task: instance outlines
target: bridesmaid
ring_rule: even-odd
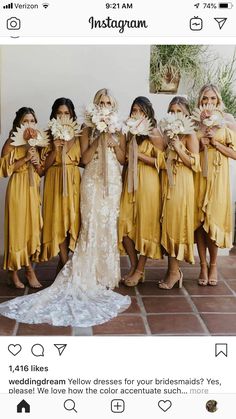
[[[41,261],[47,261],[59,254],[59,260],[57,272],[64,266],[68,259],[69,250],[74,251],[80,225],[80,177],[79,164],[81,155],[79,138],[75,136],[72,140],[65,142],[59,139],[51,140],[51,144],[49,148],[43,151],[46,156],[45,165],[45,176],[43,200],[43,237],[42,244]],[[75,121],[76,117],[74,106],[71,100],[66,98],[59,98],[53,103],[50,119],[64,116],[68,116]],[[62,148],[65,143],[66,150],[66,160],[67,196],[63,196],[63,178],[62,155]]]
[[[128,168],[125,174],[123,189],[121,198],[119,224],[119,246],[121,254],[128,254],[130,261],[131,267],[128,273],[122,280],[126,286],[133,287],[144,281],[144,270],[147,258],[160,259],[162,256],[160,242],[161,189],[160,188],[159,167],[160,160],[164,146],[162,137],[158,129],[152,105],[148,98],[140,96],[135,99],[132,104],[130,114],[131,117],[146,117],[151,121],[152,127],[152,131],[150,136],[137,136],[136,139],[138,148],[137,159],[137,190],[128,193],[128,178],[131,167],[131,162],[128,162]],[[130,135],[128,135],[128,143],[129,151],[132,146]]]
[[[211,84],[204,85],[199,93],[198,106],[206,104],[212,104],[218,107],[222,112],[225,122],[225,126],[217,129],[209,129],[205,132],[199,131],[198,135],[200,142],[200,154],[201,164],[203,164],[203,149],[205,145],[208,149],[208,170],[207,177],[203,177],[201,173],[198,173],[195,184],[197,200],[196,205],[196,238],[201,267],[198,284],[203,286],[210,285],[214,286],[217,285],[217,260],[218,248],[228,248],[232,247],[232,225],[231,202],[229,171],[229,158],[236,159],[236,130],[234,118],[229,114],[223,112],[223,104],[221,96],[217,87]],[[209,267],[207,264],[207,249],[209,252],[210,260]]]
[[[22,107],[16,113],[12,128],[2,150],[0,162],[0,177],[10,177],[7,187],[5,205],[5,216],[4,239],[5,246],[4,255],[4,263],[3,268],[9,271],[9,281],[17,288],[21,289],[25,288],[18,275],[18,271],[25,266],[25,275],[30,287],[36,288],[40,288],[41,285],[36,276],[32,266],[32,261],[37,261],[40,251],[40,239],[42,223],[40,209],[40,194],[39,190],[40,178],[42,171],[38,153],[33,146],[29,148],[25,145],[17,146],[13,146],[11,138],[16,129],[25,124],[29,124],[33,127],[37,122],[36,116],[34,110],[28,107]],[[33,186],[30,185],[29,176],[29,168],[32,164],[33,170],[33,177],[34,181]],[[24,138],[29,140],[31,132],[27,128],[24,133]]]
[[[182,286],[183,275],[179,268],[179,262],[184,260],[189,263],[194,263],[194,254],[193,250],[194,242],[194,183],[193,174],[200,169],[199,158],[199,148],[197,138],[195,134],[189,134],[187,135],[177,136],[171,140],[171,148],[167,147],[165,152],[166,164],[168,164],[168,158],[171,162],[171,169],[174,180],[174,186],[170,185],[166,169],[162,171],[162,201],[163,199],[161,244],[168,256],[168,270],[165,279],[159,283],[159,287],[163,289],[171,289],[175,284],[179,282],[179,287]],[[187,100],[183,97],[175,96],[169,104],[168,112],[173,113],[181,112],[185,115],[190,116],[190,110]]]

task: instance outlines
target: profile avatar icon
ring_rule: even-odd
[[[217,411],[217,401],[213,400],[209,400],[208,402],[207,400],[206,407],[206,408],[208,412],[212,412],[212,413]]]

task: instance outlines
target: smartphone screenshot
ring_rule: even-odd
[[[0,416],[6,419],[54,417],[59,418],[136,418],[235,419],[236,302],[236,2],[186,0],[158,2],[136,0],[124,2],[60,0],[14,2],[1,0],[0,5],[0,369]]]

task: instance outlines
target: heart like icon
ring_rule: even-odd
[[[16,356],[22,349],[21,345],[19,344],[11,344],[8,346],[8,350],[12,355]]]
[[[165,412],[169,409],[171,408],[172,404],[173,403],[169,400],[160,400],[158,403],[159,408],[163,411]]]

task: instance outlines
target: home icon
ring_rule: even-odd
[[[23,399],[17,406],[17,413],[22,413],[22,412],[26,413],[30,413],[30,405]]]

